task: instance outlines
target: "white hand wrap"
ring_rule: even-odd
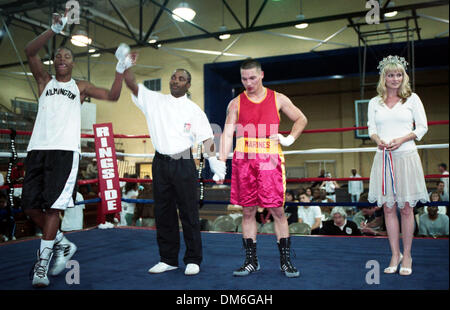
[[[130,48],[127,44],[123,43],[121,43],[117,49],[115,53],[115,56],[119,62],[121,61],[125,61],[125,59],[130,52]]]
[[[289,135],[286,137],[280,134],[278,134],[279,143],[284,146],[289,146],[293,144],[295,142],[295,138],[293,136]]]
[[[62,17],[60,21],[61,22],[57,22],[51,25],[51,29],[54,33],[59,34],[64,28],[67,22],[68,18],[66,17]]]
[[[116,71],[121,74],[123,74],[125,70],[133,66],[133,64],[130,56],[128,55],[123,61],[119,61],[116,66]]]
[[[226,163],[217,159],[217,157],[210,157],[212,158],[208,158],[208,160],[210,167],[211,170],[214,174],[213,180],[216,181],[220,180],[225,179],[226,171]],[[214,178],[214,177],[218,178],[217,180],[215,179]]]

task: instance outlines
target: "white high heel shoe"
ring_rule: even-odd
[[[394,266],[390,266],[384,269],[384,273],[388,274],[392,274],[397,272],[398,267],[401,263],[403,258],[403,256],[400,252],[400,257],[398,263]]]
[[[411,266],[410,268],[404,267],[400,267],[400,269],[399,274],[403,276],[408,276],[412,274],[412,258],[411,261]]]

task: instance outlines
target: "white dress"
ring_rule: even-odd
[[[406,202],[413,208],[420,200],[422,203],[429,201],[422,165],[414,140],[411,140],[402,144],[398,149],[391,152],[392,156],[394,176],[394,182],[391,181],[391,174],[387,168],[385,182],[386,193],[384,196],[382,191],[383,169],[383,154],[382,150],[377,149],[373,163],[370,176],[369,193],[368,198],[369,202],[377,202],[377,205],[381,207],[385,204],[389,207],[393,207],[397,202],[398,208],[403,208]],[[396,138],[402,137],[410,133],[414,133],[419,142],[428,130],[426,114],[422,103],[419,97],[413,93],[404,103],[399,102],[390,109],[384,104],[379,96],[372,98],[369,103],[368,116],[369,137],[376,133],[380,139],[387,143]],[[415,122],[415,128],[412,126]]]

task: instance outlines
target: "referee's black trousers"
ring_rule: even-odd
[[[174,266],[178,266],[178,257],[180,246],[180,236],[177,211],[178,207],[186,247],[186,251],[183,260],[185,264],[194,263],[200,265],[202,258],[202,247],[198,206],[197,181],[197,170],[193,159],[173,159],[168,156],[160,154],[156,152],[152,166],[153,180],[153,190],[155,205],[155,217],[157,232],[157,239],[161,262]]]

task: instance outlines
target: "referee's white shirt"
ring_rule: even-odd
[[[186,95],[176,98],[169,94],[168,95],[149,90],[143,84],[139,84],[138,95],[137,97],[132,94],[132,100],[145,115],[151,140],[156,151],[161,154],[168,155],[172,155],[180,153],[190,148],[195,144],[206,140],[213,137],[213,132],[205,113],[193,102],[188,99]]]

